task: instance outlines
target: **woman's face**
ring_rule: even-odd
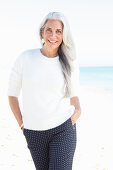
[[[58,49],[58,48],[62,42],[63,38],[63,27],[62,23],[58,20],[48,20],[45,25],[44,29],[42,33],[42,36],[44,39],[45,44],[44,45],[45,47],[54,49]]]

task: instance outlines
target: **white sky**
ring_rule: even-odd
[[[37,37],[37,30],[40,22],[46,14],[52,11],[59,11],[63,13],[67,18],[70,25],[76,46],[77,54],[79,60],[80,66],[109,65],[113,65],[113,2],[109,0],[78,0],[30,0],[1,0],[0,3],[0,48],[0,66],[9,66],[14,60],[16,56],[24,50],[32,48],[36,48],[40,46],[39,41]]]

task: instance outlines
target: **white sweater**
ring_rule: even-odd
[[[23,119],[24,127],[25,128],[33,130],[47,130],[55,127],[60,125],[68,119],[74,112],[75,107],[74,106],[70,104],[70,99],[71,97],[78,96],[79,96],[79,67],[78,62],[75,62],[76,66],[71,78],[71,95],[70,98],[67,98],[63,98],[65,91],[65,87],[63,74],[61,69],[61,65],[59,61],[59,56],[52,58],[45,56],[41,53],[40,48],[35,48],[37,49],[32,49],[26,50],[19,55],[16,59],[12,67],[11,72],[9,78],[7,95],[10,96],[14,96],[19,97],[21,88],[22,90],[22,103],[23,107],[22,114]]]

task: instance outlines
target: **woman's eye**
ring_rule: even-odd
[[[45,30],[48,32],[51,32],[51,30],[49,29]]]
[[[59,29],[57,32],[61,34],[62,33]]]

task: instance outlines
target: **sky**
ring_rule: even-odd
[[[63,0],[29,0],[0,0],[0,47],[1,45],[0,52],[0,66],[7,67],[11,65],[14,61],[17,56],[23,51],[27,49],[37,48],[41,46],[38,37],[38,27],[41,21],[45,15],[52,11],[58,11],[64,13],[68,20],[75,44],[76,48],[76,54],[78,58],[80,66],[108,66],[113,65],[113,6],[113,2],[110,0],[67,0],[69,1]]]

